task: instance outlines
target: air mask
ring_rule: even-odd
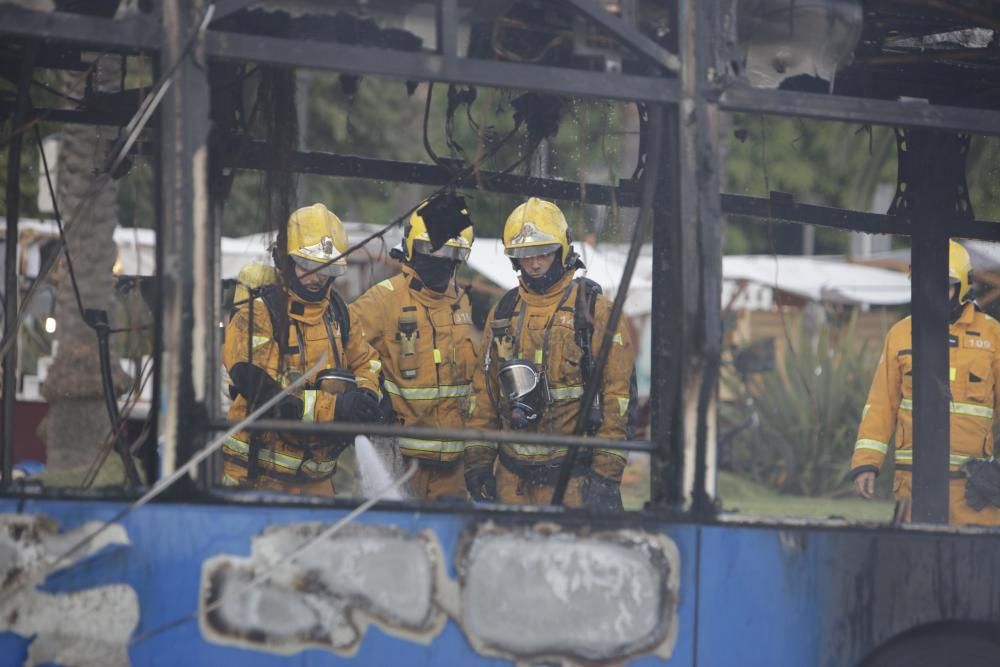
[[[523,360],[512,360],[500,365],[498,376],[508,418],[513,428],[524,429],[538,424],[546,408],[552,399],[544,372],[533,363]]]

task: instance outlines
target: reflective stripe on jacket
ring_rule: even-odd
[[[339,324],[327,314],[328,300],[305,302],[287,290],[288,350],[282,355],[267,307],[260,297],[238,308],[227,327],[222,354],[223,364],[231,376],[234,365],[248,363],[264,371],[283,387],[314,364],[326,352],[326,368],[335,368],[338,360],[345,369],[354,373],[358,387],[380,393],[379,378],[381,363],[377,354],[364,339],[361,325],[352,319],[346,349],[340,334]],[[271,474],[287,482],[290,474],[303,481],[313,481],[332,475],[336,455],[342,450],[344,441],[336,436],[312,437],[265,433],[259,435],[260,449],[258,461],[261,474]],[[303,403],[302,422],[330,422],[334,420],[337,396],[317,389],[304,389],[294,393]],[[231,437],[223,447],[226,458],[247,467],[251,437],[246,431]],[[239,421],[248,414],[248,399],[240,393],[231,403],[228,414],[230,421]],[[251,305],[253,328],[250,332]]]
[[[952,399],[950,406],[950,468],[955,471],[967,458],[991,456],[993,452],[993,420],[996,410],[1000,409],[1000,393],[995,386],[1000,375],[1000,323],[968,304],[957,321],[950,326],[950,388]],[[893,326],[887,335],[863,414],[851,463],[852,469],[868,466],[880,469],[895,437],[896,461],[907,465],[912,462],[913,430],[913,359],[911,339],[911,319],[907,317]]]
[[[546,409],[537,428],[539,432],[573,435],[584,392],[584,380],[581,368],[583,350],[577,345],[574,315],[579,285],[574,285],[568,298],[562,298],[573,277],[573,270],[569,272],[545,294],[535,294],[520,285],[518,297],[525,304],[524,321],[515,356],[532,361],[545,368],[553,401]],[[630,382],[634,364],[634,353],[627,323],[623,316],[614,337],[599,393],[603,419],[595,437],[625,440],[629,416]],[[493,399],[498,396],[498,352],[491,335],[495,306],[488,316],[479,360],[473,381],[468,428],[492,430],[499,423],[504,430],[512,429]],[[567,448],[515,444],[503,446],[512,460],[529,464],[560,462],[566,456]],[[624,452],[609,450],[594,450],[592,469],[610,479],[620,479],[626,462]],[[592,354],[596,357],[603,339],[611,308],[611,301],[599,295],[595,306]],[[469,464],[482,465],[496,456],[496,442],[468,442],[465,457]],[[483,371],[487,354],[490,360],[489,374]],[[545,346],[546,329],[551,320],[551,331]]]
[[[383,362],[383,385],[391,401],[397,421],[407,426],[453,428],[463,428],[471,387],[471,380],[476,358],[470,305],[467,297],[451,285],[444,294],[425,288],[409,267],[404,266],[401,273],[373,286],[349,306],[350,313],[359,322],[368,343],[377,350]],[[403,455],[444,462],[457,461],[464,449],[464,442],[407,438],[399,438],[398,442]]]

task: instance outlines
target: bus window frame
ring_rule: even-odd
[[[654,325],[654,339],[673,342],[676,347],[654,357],[653,441],[659,443],[652,455],[651,511],[709,521],[714,518],[714,434],[709,424],[720,356],[721,219],[731,213],[853,230],[912,234],[918,252],[913,289],[944,279],[942,259],[948,236],[999,241],[1000,224],[978,220],[952,222],[944,236],[926,215],[907,218],[799,204],[775,193],[763,198],[721,193],[718,184],[719,158],[714,119],[722,110],[1000,135],[1000,113],[991,110],[750,88],[733,72],[735,1],[676,0],[672,19],[686,29],[673,31],[665,48],[644,37],[627,21],[610,18],[586,0],[567,0],[567,8],[608,30],[641,58],[654,74],[606,76],[554,66],[505,63],[458,56],[459,0],[439,0],[435,3],[438,34],[437,51],[411,53],[331,43],[312,43],[306,48],[296,40],[225,33],[211,28],[195,40],[196,60],[186,60],[179,37],[192,34],[194,25],[184,12],[163,12],[163,24],[146,15],[123,21],[0,6],[0,34],[105,48],[118,53],[159,53],[162,71],[179,64],[160,119],[160,144],[171,148],[157,157],[157,274],[163,298],[156,313],[157,356],[154,369],[157,433],[177,456],[167,470],[188,458],[215,424],[204,414],[218,360],[219,282],[213,244],[204,244],[207,255],[193,258],[177,252],[196,237],[195,219],[205,221],[217,240],[219,231],[202,184],[194,181],[205,169],[172,169],[178,165],[190,166],[207,143],[207,77],[197,58],[339,71],[365,75],[506,87],[662,105],[667,119],[664,190],[654,203],[654,260],[672,268],[654,272],[654,311],[684,315]],[[174,340],[181,322],[194,321],[213,334],[199,369],[192,367],[191,340]],[[925,518],[941,523],[940,491],[947,478],[915,457],[914,475],[939,489]],[[940,380],[940,354],[925,338],[914,342],[917,358],[937,359],[933,374],[916,379],[920,387]],[[916,298],[914,320],[941,329],[941,302],[924,309]],[[4,493],[16,491],[8,483],[12,443],[4,438]],[[233,1],[220,5],[220,15],[244,9],[250,2]],[[402,165],[425,180],[434,178],[425,165]],[[164,0],[173,9],[191,9],[194,0]],[[179,210],[163,192],[181,192],[182,205]],[[426,512],[428,504],[402,504],[405,508]],[[540,508],[531,516],[543,519],[552,508]],[[169,121],[168,109],[189,111]],[[195,302],[198,288],[213,298]],[[196,496],[205,495],[205,487],[188,489]],[[163,263],[180,261],[166,273]],[[73,111],[53,116],[72,120]]]

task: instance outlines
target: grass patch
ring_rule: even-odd
[[[854,497],[836,498],[787,495],[728,471],[719,471],[718,476],[718,493],[723,511],[761,516],[823,518],[843,518],[848,520],[886,522],[891,521],[894,505],[892,498],[879,497],[869,500]],[[649,499],[649,479],[648,456],[632,454],[621,483],[623,502],[626,510],[640,510]]]
[[[889,522],[892,517],[894,503],[891,499],[877,498],[869,500],[854,497],[842,498],[807,497],[782,494],[730,472],[720,471],[718,477],[718,491],[724,511],[769,516],[843,518],[851,520]]]

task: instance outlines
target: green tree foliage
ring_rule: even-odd
[[[747,114],[727,115],[721,140],[725,159],[723,191],[765,197],[770,190],[791,193],[801,202],[869,211],[878,185],[894,186],[896,182],[896,145],[893,128]],[[1000,140],[993,137],[973,136],[966,169],[970,195],[977,219],[1000,220]],[[731,254],[774,252],[795,254],[801,252],[801,226],[774,223],[772,228],[758,220],[734,217],[727,224],[726,253]],[[816,227],[816,253],[846,253],[847,235],[837,230]],[[898,244],[908,246],[908,239],[899,239]]]
[[[559,110],[557,132],[539,146],[529,135],[528,122],[515,129],[519,92],[434,85],[430,108],[426,107],[429,84],[420,84],[411,96],[403,83],[372,78],[361,78],[353,95],[344,94],[342,80],[333,75],[317,74],[308,83],[308,114],[306,144],[310,149],[395,160],[429,162],[435,157],[480,164],[483,171],[506,171],[579,181],[614,183],[634,167],[625,163],[627,116],[635,132],[634,109],[616,104],[567,100],[550,108]],[[385,182],[311,176],[304,179],[306,199],[332,202],[348,219],[385,223],[434,189]],[[498,236],[507,214],[523,197],[489,194],[466,188],[479,234]],[[606,238],[615,238],[621,230],[615,227],[616,216],[605,211],[585,211],[571,203],[562,205],[580,238],[593,231]]]
[[[722,139],[726,156],[723,189],[728,192],[765,197],[771,191],[790,192],[800,202],[868,211],[878,184],[894,184],[896,179],[895,139],[891,128],[745,114],[732,114]],[[794,254],[801,252],[801,226],[774,223],[772,230],[762,221],[735,217],[729,220],[726,232],[726,253],[733,254],[772,252]],[[842,231],[816,227],[816,253],[821,254],[845,253],[847,236]]]

